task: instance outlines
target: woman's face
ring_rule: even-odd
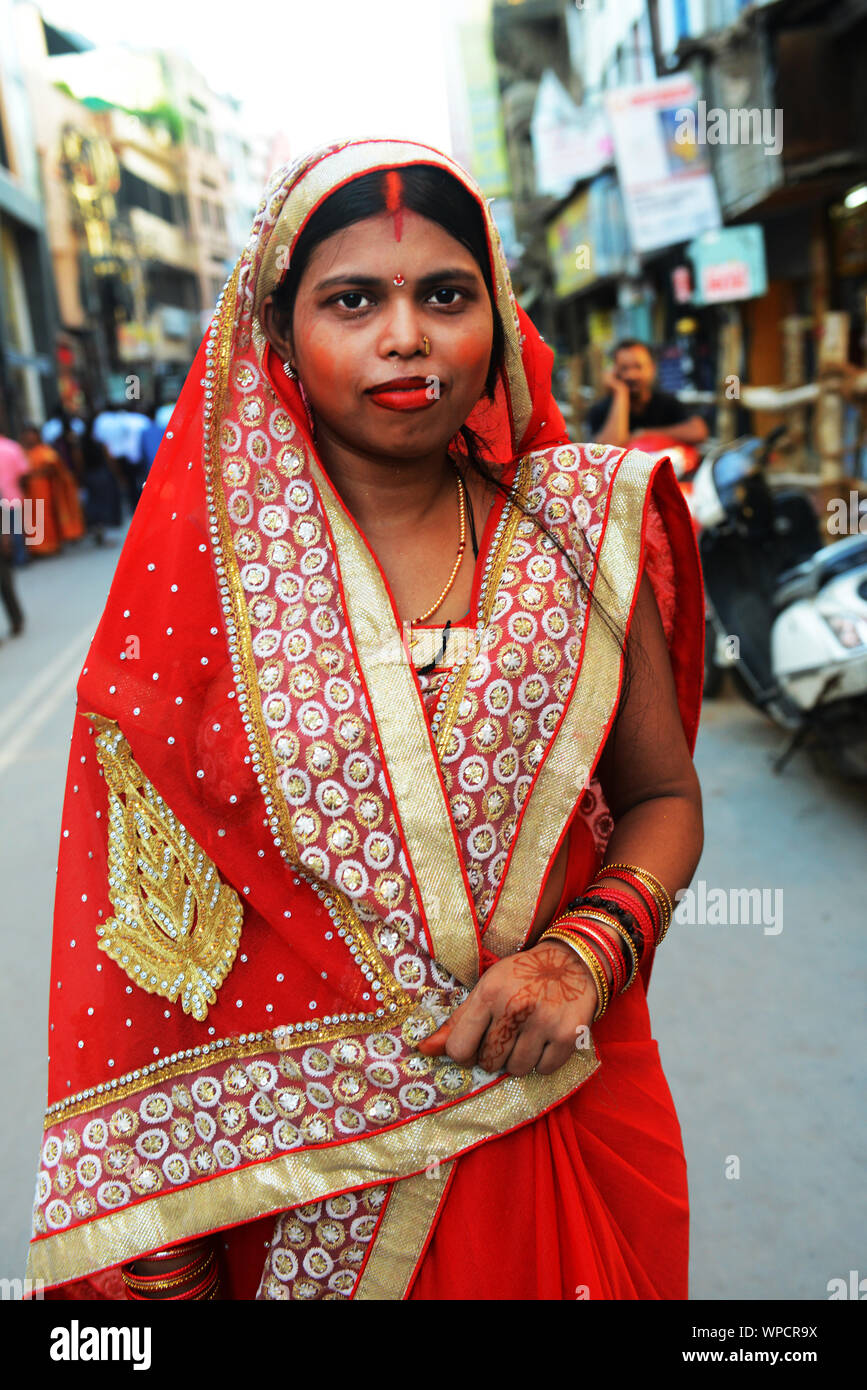
[[[263,305],[262,322],[268,337],[283,358],[291,358],[317,418],[319,442],[331,437],[354,449],[388,457],[419,457],[448,444],[483,393],[493,343],[493,312],[482,274],[474,256],[437,224],[405,208],[398,242],[391,212],[373,216],[333,234],[317,246],[304,270],[295,303],[291,332],[283,332],[268,295]],[[385,394],[371,391],[394,380],[415,378],[415,390]],[[424,336],[430,341],[430,355],[424,356]]]

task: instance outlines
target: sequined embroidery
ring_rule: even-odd
[[[99,732],[94,744],[107,782],[109,806],[108,857],[110,899],[116,915],[97,927],[100,948],[143,990],[166,998],[200,1021],[204,1020],[235,960],[242,930],[243,906],[237,894],[221,881],[215,866],[180,823],[133,759],[129,744],[114,722],[94,713],[88,716]]]

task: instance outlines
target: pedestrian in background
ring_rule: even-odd
[[[141,464],[145,482],[155,459],[165,433],[167,422],[164,411],[155,410],[153,419],[142,433],[141,442]]]
[[[24,616],[16,592],[13,573],[13,560],[17,542],[21,549],[25,549],[22,520],[23,499],[22,482],[28,471],[28,460],[20,446],[13,440],[0,435],[0,500],[3,504],[3,528],[0,534],[0,597],[9,619],[12,635],[18,635],[23,630]]]
[[[152,423],[149,416],[140,411],[133,402],[124,407],[106,408],[99,412],[93,424],[93,438],[105,446],[109,455],[119,469],[124,482],[124,486],[131,513],[135,510],[146,474],[142,466],[142,437],[145,431]]]
[[[28,496],[35,504],[42,503],[44,519],[41,538],[32,540],[30,548],[37,553],[45,555],[57,553],[67,542],[79,539],[85,534],[86,525],[78,493],[78,486],[74,474],[55,449],[42,443],[38,426],[28,422],[21,431],[21,444],[27,456],[29,470],[24,480]]]
[[[18,509],[19,513],[24,501],[23,481],[29,469],[29,463],[26,455],[20,445],[13,439],[0,435],[0,498]],[[27,563],[29,558],[23,528],[19,522],[10,528],[10,564],[20,567]]]
[[[104,444],[95,439],[93,433],[93,416],[85,424],[84,431],[77,439],[76,447],[79,477],[83,488],[85,513],[88,529],[98,547],[111,542],[105,535],[105,527],[118,527],[122,525],[121,477]]]

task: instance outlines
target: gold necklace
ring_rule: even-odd
[[[434,604],[421,616],[413,619],[413,624],[421,624],[437,610],[453,585],[462,559],[466,544],[466,526],[467,516],[465,494],[465,486],[459,471],[456,466],[455,470],[458,484],[460,528],[458,552],[449,580]]]

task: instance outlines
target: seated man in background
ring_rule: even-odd
[[[627,448],[631,437],[649,432],[663,433],[676,442],[695,445],[702,442],[708,436],[708,427],[700,415],[689,413],[674,395],[655,389],[656,367],[652,352],[648,345],[636,339],[624,339],[614,347],[614,369],[606,376],[604,384],[610,395],[594,403],[589,409],[586,419],[587,433],[595,442]]]

